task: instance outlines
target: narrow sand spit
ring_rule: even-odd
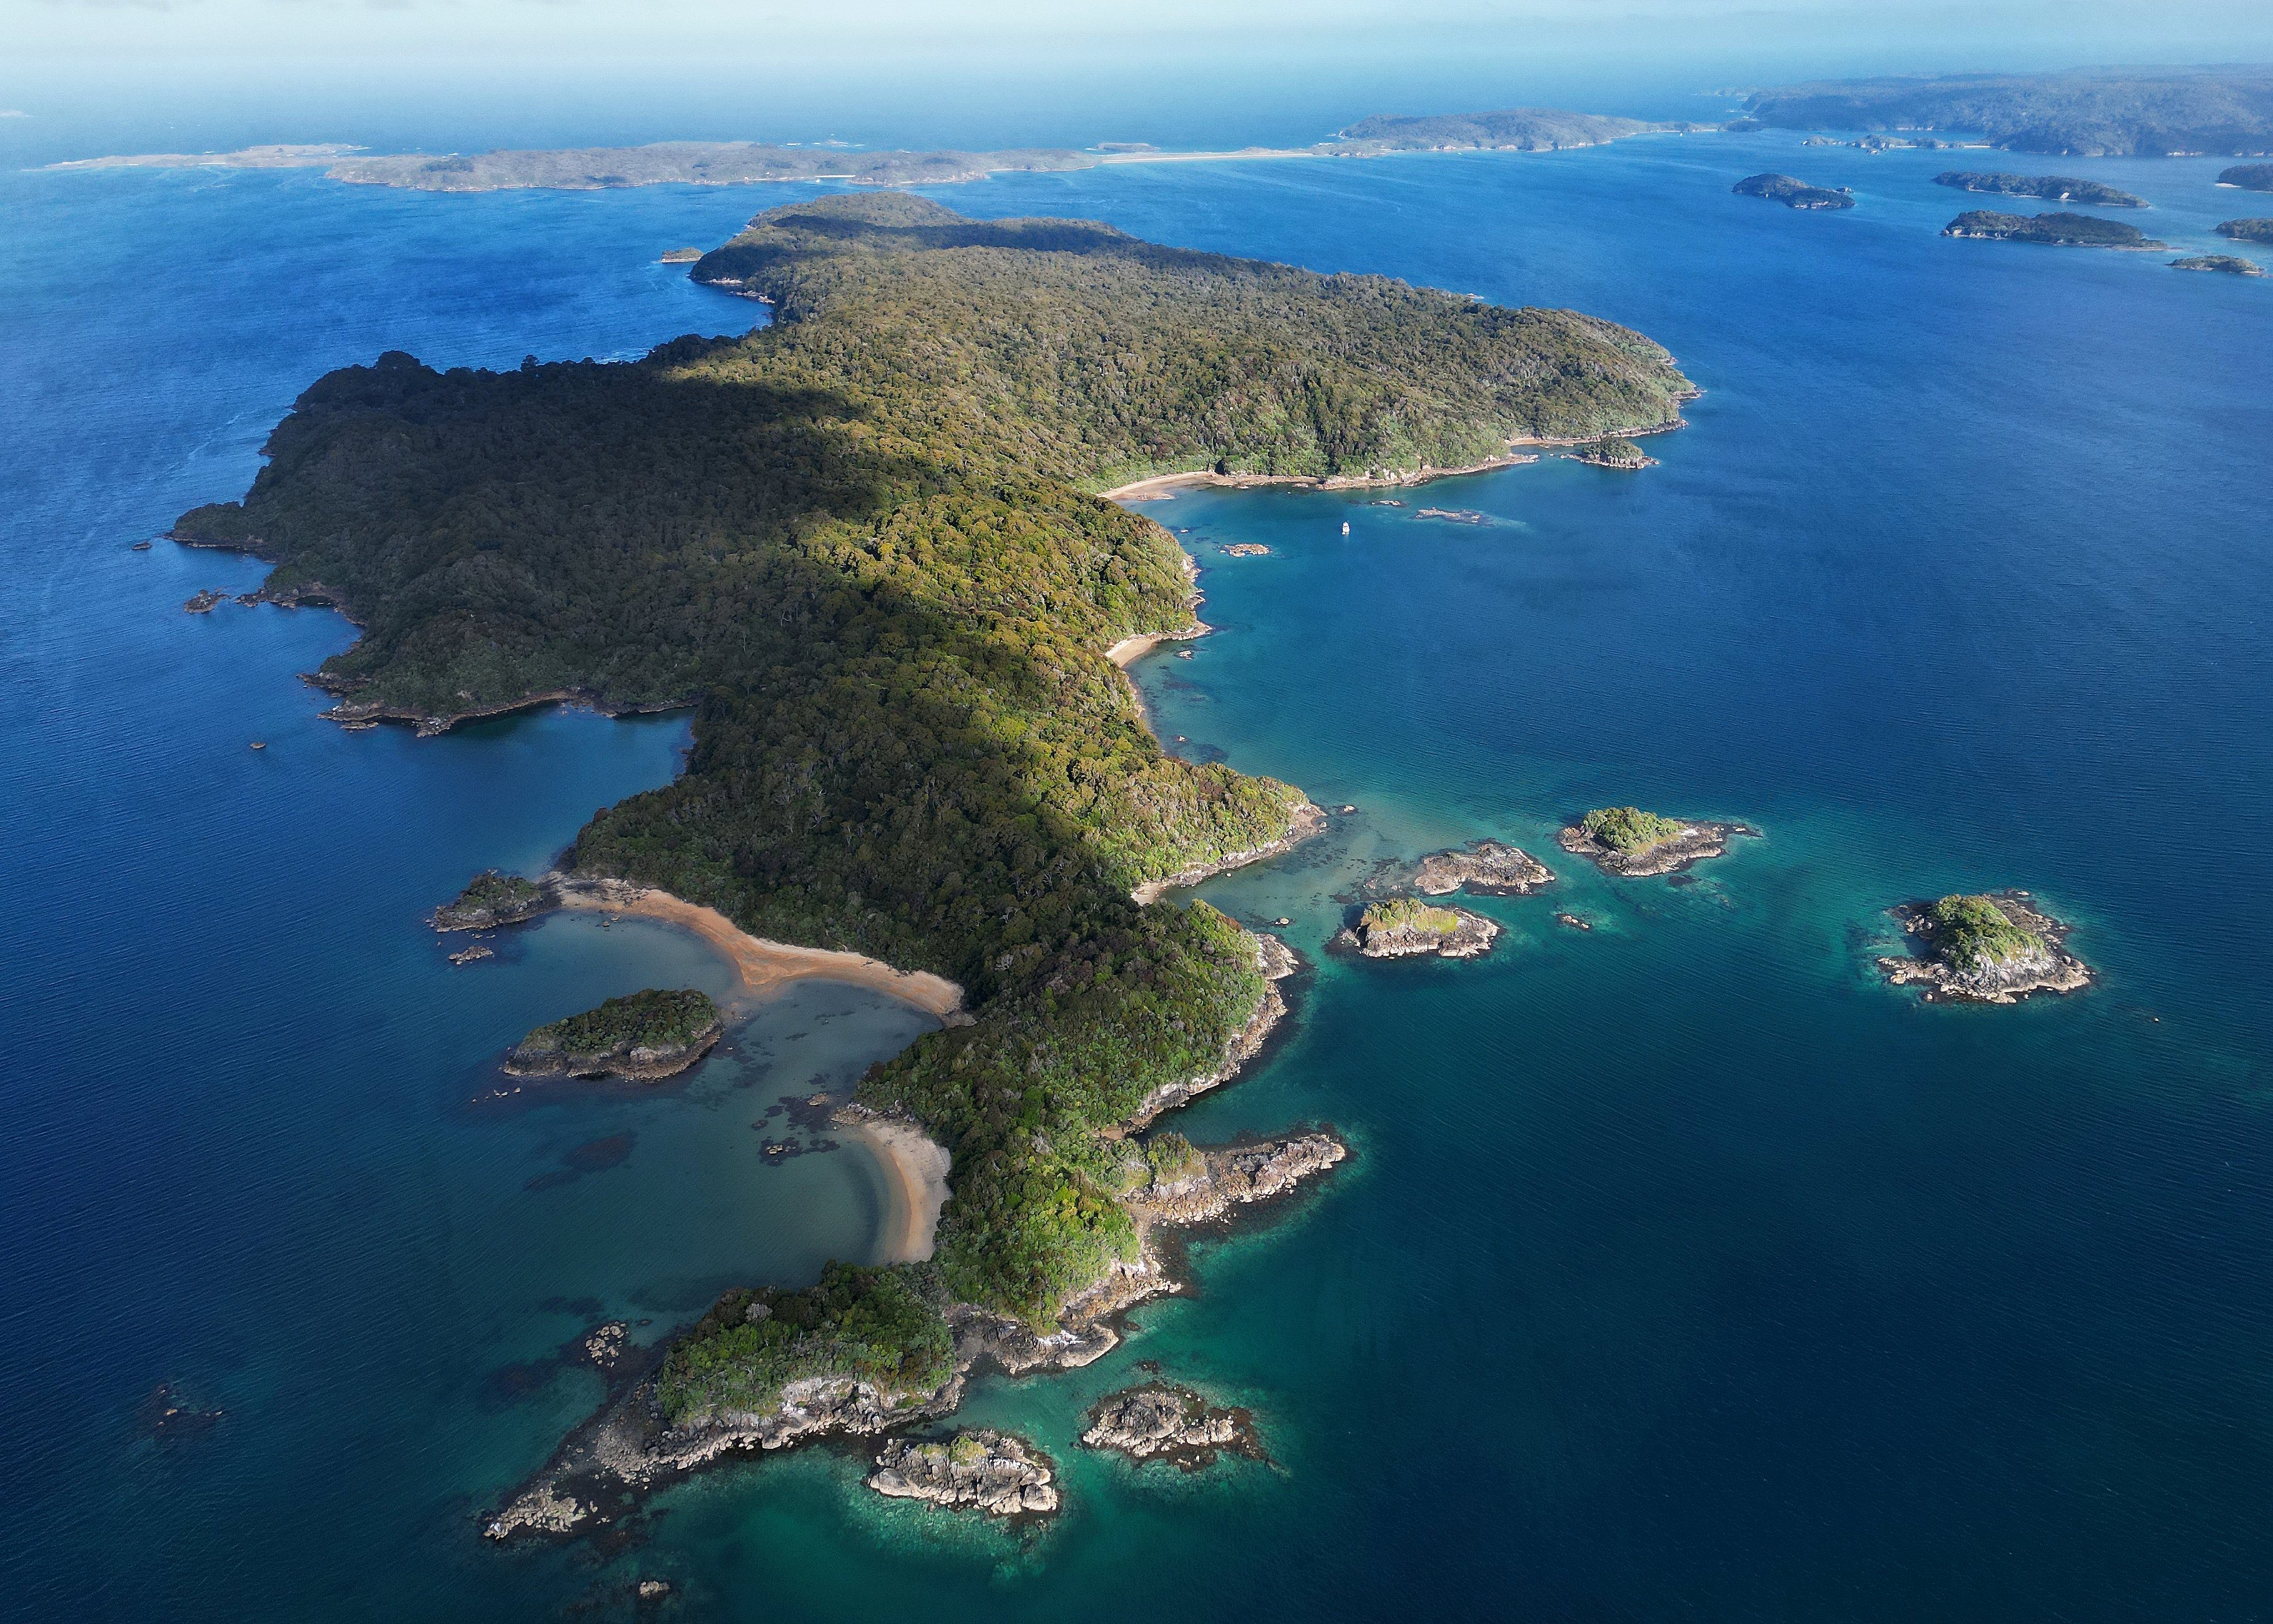
[[[953,1024],[964,1013],[964,991],[956,984],[930,972],[905,971],[855,953],[794,946],[752,937],[716,909],[694,904],[659,890],[638,887],[619,881],[595,882],[569,880],[559,883],[563,907],[616,912],[663,921],[695,932],[734,966],[745,991],[763,991],[797,979],[817,978],[844,982],[882,992]]]

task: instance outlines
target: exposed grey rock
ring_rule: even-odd
[[[1060,1501],[1046,1460],[1023,1440],[988,1429],[959,1432],[944,1441],[892,1440],[879,1454],[867,1486],[888,1497],[914,1499],[945,1507],[971,1507],[994,1516],[1040,1515],[1057,1511]]]
[[[1107,1396],[1091,1411],[1091,1424],[1080,1440],[1086,1448],[1116,1450],[1136,1460],[1166,1459],[1188,1471],[1211,1463],[1226,1450],[1261,1458],[1262,1450],[1249,1411],[1212,1405],[1194,1390],[1156,1382]]]
[[[1470,894],[1521,895],[1552,881],[1555,876],[1545,865],[1519,849],[1494,840],[1478,840],[1463,848],[1435,853],[1423,858],[1413,881],[1415,889],[1433,897],[1465,888]]]

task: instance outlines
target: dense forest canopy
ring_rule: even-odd
[[[914,1113],[954,1154],[936,1281],[959,1298],[1041,1320],[1136,1246],[1120,1196],[1148,1174],[1142,1152],[1109,1136],[1152,1089],[1214,1068],[1264,993],[1252,938],[1204,904],[1136,906],[1130,887],[1284,835],[1302,797],[1290,787],[1163,754],[1103,650],[1121,636],[1191,623],[1185,560],[1164,530],[1089,493],[1143,474],[1207,468],[1335,476],[1481,460],[1517,438],[1647,428],[1672,419],[1688,386],[1662,349],[1628,330],[1569,312],[1500,309],[1375,277],[1335,276],[1158,247],[1084,221],[971,221],[920,198],[874,194],[809,200],[768,212],[694,273],[773,301],[777,320],[736,341],[678,340],[637,363],[437,372],[399,353],[319,379],[277,428],[249,496],[185,514],[176,534],[274,559],[271,594],[319,591],[356,617],[364,636],[319,675],[361,714],[447,719],[568,690],[617,706],[694,704],[695,747],[679,781],[600,812],[578,837],[574,863],[716,907],[756,934],[866,952],[963,982],[977,1022],[931,1036],[863,1082],[864,1098]]]

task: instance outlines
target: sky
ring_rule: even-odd
[[[0,0],[0,109],[29,116],[0,122],[0,153],[124,138],[129,125],[183,139],[365,140],[393,145],[412,126],[472,146],[582,139],[754,138],[1012,144],[1136,136],[1174,141],[1314,139],[1330,122],[1376,111],[1438,111],[1530,102],[1655,116],[1709,116],[1703,92],[1826,74],[2273,60],[2273,0],[1001,0],[984,4],[894,0]]]

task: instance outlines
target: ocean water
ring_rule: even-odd
[[[417,917],[477,866],[542,864],[596,806],[669,776],[686,723],[543,713],[428,739],[333,730],[295,677],[353,635],[326,613],[178,607],[199,587],[248,587],[257,565],[134,541],[250,479],[265,430],[319,370],[399,347],[440,364],[632,353],[680,331],[733,332],[753,313],[651,263],[662,248],[716,241],[778,194],[759,190],[436,198],[333,187],[306,176],[9,175],[0,259],[0,707],[5,1138],[9,1612],[97,1618],[628,1617],[638,1577],[667,1577],[687,1618],[1042,1617],[1114,1603],[1198,1616],[1474,1614],[1568,1620],[2251,1620],[2273,1612],[2273,1002],[2261,923],[2273,906],[2273,574],[2266,564],[2273,288],[2168,271],[2166,258],[1944,241],[1940,154],[1863,154],[1771,137],[1646,139],[1594,153],[1123,169],[941,190],[971,213],[1086,214],[1157,239],[1608,315],[1666,342],[1707,393],[1639,475],[1542,461],[1394,495],[1191,491],[1148,507],[1199,559],[1213,637],[1136,670],[1162,737],[1358,808],[1313,847],[1204,891],[1309,955],[1286,1039],[1177,1125],[1200,1141],[1330,1120],[1358,1153],[1312,1195],[1192,1250],[1193,1294],[1144,1306],[1124,1348],[1071,1376],[976,1383],[966,1417],[1027,1432],[1061,1464],[1069,1508],[1046,1532],[1014,1534],[866,1496],[850,1449],[726,1468],[665,1494],[628,1538],[559,1549],[488,1549],[477,1519],[598,1397],[553,1351],[604,1315],[660,1336],[731,1279],[806,1280],[826,1257],[872,1254],[882,1209],[874,1169],[853,1147],[766,1167],[752,1122],[911,1039],[920,1016],[817,983],[749,1009],[727,1052],[680,1086],[486,1100],[495,1053],[535,1022],[636,984],[726,982],[699,947],[664,931],[557,917],[454,971]],[[2000,1010],[1927,1007],[1869,973],[1889,902],[2002,884],[2034,890],[2103,976],[2083,996]],[[1562,876],[1546,895],[1477,903],[1507,927],[1491,958],[1467,965],[1345,963],[1318,951],[1369,865],[1489,834],[1538,851]],[[1083,1410],[1144,1363],[1255,1410],[1272,1457],[1187,1477],[1078,1451]],[[1553,849],[1558,824],[1609,800],[1748,821],[1763,832],[1684,884],[1606,881]],[[2243,206],[2206,160],[2089,165],[2157,203],[2138,223],[2187,252]],[[1858,191],[1851,213],[1805,216],[1727,192],[1767,167]],[[222,1420],[163,1445],[139,1434],[137,1407],[168,1380]]]

